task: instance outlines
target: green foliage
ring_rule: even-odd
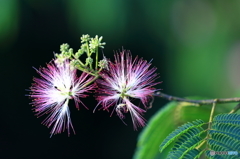
[[[205,151],[205,155],[210,158],[239,158],[240,154],[234,156],[230,155],[222,155],[224,156],[216,155],[210,155],[210,151],[235,151],[240,152],[240,136],[239,132],[240,128],[240,114],[221,114],[214,117],[212,123],[208,123],[210,128],[203,129],[204,122],[201,120],[197,120],[190,123],[186,123],[175,130],[164,140],[160,146],[160,153],[171,143],[175,140],[177,140],[174,145],[171,152],[170,151],[167,157],[172,159],[177,158],[175,159],[186,158],[199,158]],[[200,136],[205,132],[207,132],[205,136]],[[206,142],[208,144],[203,144]]]
[[[175,145],[174,146],[171,152],[169,153],[168,158],[177,158],[175,159],[184,158],[195,158],[201,152],[198,150],[194,148],[199,145],[203,140],[204,139],[201,139],[200,135],[205,132],[202,128],[202,125],[206,124],[201,120],[197,120],[191,123],[187,123],[181,126],[170,134],[162,143],[160,146],[160,151],[161,151],[167,147],[165,146],[167,146],[176,139],[179,138]]]
[[[219,115],[215,117],[213,121],[215,122],[213,123],[226,123],[236,125],[240,125],[240,118],[239,114],[222,114],[224,115]]]
[[[137,149],[135,153],[133,158],[135,159],[139,159],[152,158],[152,159],[156,158],[160,158],[165,155],[160,154],[158,148],[159,144],[163,141],[164,137],[168,135],[173,129],[174,131],[174,118],[170,118],[171,114],[174,110],[176,108],[177,102],[170,102],[170,103],[165,106],[165,107],[161,109],[153,116],[144,130],[140,135],[139,138],[137,145]],[[161,121],[166,120],[163,122]]]
[[[160,151],[162,151],[164,149],[173,141],[178,137],[184,134],[184,136],[181,137],[184,138],[186,134],[186,136],[188,136],[189,137],[193,135],[193,136],[195,135],[199,135],[200,131],[197,128],[202,126],[204,123],[202,120],[198,120],[192,123],[190,123],[190,122],[183,125],[178,128],[174,131],[164,140],[160,146]],[[187,132],[189,133],[186,133]]]
[[[133,159],[144,159],[148,158],[155,159],[163,158],[163,159],[167,158],[168,153],[171,149],[174,143],[172,143],[164,149],[162,153],[159,153],[159,146],[168,135],[172,132],[179,126],[183,124],[193,120],[200,119],[205,122],[208,122],[211,108],[210,106],[199,106],[191,103],[183,102],[170,102],[159,110],[149,121],[147,125],[141,133],[138,139],[137,148],[134,155]],[[217,114],[230,111],[229,105],[222,105],[222,107],[216,107],[215,114]],[[205,99],[207,98],[196,97],[192,97],[188,99]],[[193,153],[193,151],[190,152]]]
[[[169,159],[173,159],[176,158],[174,159],[187,158],[185,159],[190,158],[194,158],[198,156],[200,152],[199,150],[195,149],[195,147],[199,145],[202,141],[200,137],[198,136],[191,136],[190,140],[183,140],[187,142],[178,143],[180,144],[178,145],[174,148],[174,151],[171,151],[168,156],[167,158]]]

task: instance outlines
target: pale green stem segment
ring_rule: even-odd
[[[232,109],[229,113],[230,114],[237,112],[240,108],[240,103]]]
[[[199,150],[201,146],[203,146],[205,144],[206,140],[204,140],[195,148]]]
[[[81,87],[83,88],[89,85],[95,81],[95,80],[99,78],[98,74],[97,76],[96,76],[90,81]]]
[[[216,105],[217,100],[216,98],[214,103],[213,103],[210,116],[209,121],[208,129],[210,130],[211,129],[211,125],[213,117],[214,112]]]
[[[95,70],[97,70],[98,66],[98,49],[96,49],[96,57]]]
[[[217,99],[214,99],[215,102],[212,104],[212,107],[209,120],[208,125],[208,129],[204,130],[206,131],[211,129],[212,119],[213,121],[213,116],[217,101]],[[210,137],[209,133],[208,133],[206,138],[196,147],[196,149],[200,149],[200,147],[204,145],[209,137]]]

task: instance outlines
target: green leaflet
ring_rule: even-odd
[[[206,124],[201,120],[197,120],[195,124],[189,122],[181,126],[176,129],[170,134],[168,136],[161,144],[160,147],[160,152],[164,151],[162,150],[164,149],[177,138],[187,132],[188,132],[189,137],[188,135],[188,137],[186,137],[186,139],[196,135],[200,133],[199,129],[196,128],[203,126],[201,125]]]
[[[168,135],[172,132],[179,126],[187,122],[193,121],[197,119],[200,119],[208,123],[211,107],[210,105],[203,106],[199,106],[184,102],[170,102],[159,110],[149,121],[147,125],[143,130],[140,135],[138,139],[137,147],[135,153],[133,157],[135,159],[163,159],[167,158],[168,152],[170,151],[173,144],[170,144],[161,154],[159,151],[159,146]],[[227,106],[229,105],[221,105],[216,107],[215,114],[231,111]],[[191,99],[205,99],[207,98],[193,97]]]
[[[221,114],[216,116],[215,116],[212,122],[210,127],[204,130],[202,127],[204,123],[200,120],[196,120],[190,123],[189,122],[179,127],[166,137],[160,146],[160,151],[163,151],[168,145],[174,141],[176,141],[173,148],[168,154],[167,159],[176,159],[199,158],[202,153],[206,152],[205,155],[209,158],[223,158],[225,159],[240,158],[240,139],[239,135],[240,123],[240,114]],[[225,152],[229,151],[233,152],[234,150],[234,155],[230,155],[224,154],[224,156],[218,155],[211,155],[211,151],[216,152]],[[202,143],[205,143],[206,140],[207,145],[202,146]],[[204,132],[204,136],[202,135]]]

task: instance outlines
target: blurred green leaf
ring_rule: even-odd
[[[135,159],[153,159],[166,158],[167,155],[172,146],[172,144],[161,153],[159,151],[159,146],[164,139],[173,131],[179,126],[187,122],[190,122],[196,119],[201,119],[205,122],[208,122],[211,108],[211,105],[198,106],[190,103],[184,102],[170,102],[158,111],[150,120],[148,124],[145,128],[141,133],[138,140],[137,148],[133,157]],[[229,112],[232,106],[227,105],[217,104],[215,111],[215,115],[220,113],[224,113]],[[192,99],[205,99],[207,98],[194,97],[189,98]]]
[[[18,1],[15,0],[3,1],[4,0],[0,1],[0,41],[1,47],[4,47],[16,37],[16,35],[18,28],[18,23],[19,19],[18,14]]]

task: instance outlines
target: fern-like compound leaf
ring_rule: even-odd
[[[198,133],[200,132],[193,128],[198,128],[205,124],[204,121],[200,120],[196,120],[196,121],[191,123],[191,122],[185,124],[179,127],[174,131],[164,140],[160,146],[160,152],[161,152],[171,143],[177,138],[185,133],[187,133],[186,135],[192,136],[193,135],[196,133]]]
[[[163,142],[160,146],[160,151],[161,151],[172,142],[177,139],[174,146],[170,152],[167,157],[170,159],[185,159],[192,158],[196,159],[200,157],[204,152],[206,157],[213,159],[240,159],[240,114],[221,114],[214,117],[212,123],[209,123],[209,128],[205,130],[201,127],[204,125],[204,122],[200,120],[197,120],[193,122],[184,124],[171,133]],[[204,143],[207,144],[207,148],[201,148]],[[206,137],[202,135],[205,131]]]
[[[222,114],[215,116],[213,119],[213,123],[225,123],[232,124],[238,126],[240,126],[240,114]]]
[[[234,127],[232,124],[220,123],[214,123],[212,125],[212,129],[208,131],[210,132],[208,133],[223,133],[228,135],[234,138],[239,141],[240,141],[240,126],[235,125]]]
[[[237,153],[234,155],[224,155],[221,157],[228,158],[240,158],[240,114],[221,114],[214,117],[211,128],[208,132],[210,137],[207,141],[210,150],[213,151],[222,152],[224,151],[226,152],[233,151]],[[215,156],[219,156],[220,155],[216,155],[212,156],[207,153],[206,152],[206,156],[213,158],[217,158]]]
[[[226,145],[232,145],[228,148],[233,149],[238,149],[240,145],[239,140],[240,142],[239,138],[232,134],[218,131],[209,131],[210,136],[211,134],[211,139],[213,139],[215,141],[223,144],[227,146],[225,146],[226,150],[228,146]]]
[[[198,150],[194,148],[197,147],[202,141],[202,139],[198,136],[194,136],[190,138],[179,145],[175,145],[175,146],[168,156],[168,159],[175,158],[181,159],[186,158],[193,158],[197,156],[201,152]]]

